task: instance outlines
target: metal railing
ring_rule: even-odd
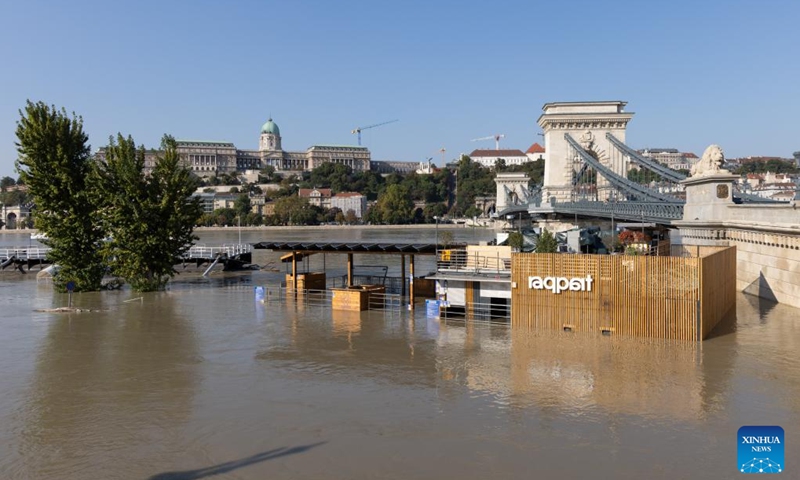
[[[240,254],[252,252],[252,248],[250,244],[234,244],[232,245],[224,245],[215,247],[211,247],[199,245],[192,246],[183,256],[183,258],[192,259],[212,259],[222,255],[226,255],[230,257]]]
[[[560,213],[584,215],[637,221],[668,223],[683,219],[683,205],[674,203],[643,202],[629,201],[610,202],[588,201],[558,203],[554,204],[554,210]]]
[[[330,290],[308,289],[297,289],[296,291],[291,287],[283,285],[278,286],[265,286],[263,301],[266,304],[274,304],[287,305],[289,304],[323,308],[332,308],[334,292]],[[368,310],[380,310],[391,313],[397,313],[401,311],[403,307],[402,297],[400,295],[388,293],[370,293],[368,302]]]
[[[329,290],[307,289],[297,289],[296,291],[291,287],[282,286],[264,286],[264,296],[263,300],[265,304],[286,304],[303,305],[312,307],[329,308],[332,306],[333,292]]]
[[[8,248],[0,249],[0,260],[5,260],[14,257],[20,261],[31,260],[42,260],[46,258],[51,249],[47,247],[17,247],[13,248]]]
[[[474,321],[509,324],[511,317],[511,308],[510,304],[496,304],[473,302],[467,302],[465,306],[456,306],[442,307],[440,310],[440,320],[446,320]]]
[[[380,310],[391,313],[398,313],[403,309],[403,304],[401,296],[397,294],[385,293],[370,293],[368,300],[368,310]]]
[[[442,272],[469,274],[481,274],[510,275],[511,271],[511,258],[503,256],[498,253],[494,255],[487,255],[477,252],[469,253],[465,250],[443,250],[438,252],[437,265],[437,271]]]
[[[220,255],[225,254],[231,257],[239,254],[252,252],[252,247],[248,244],[235,244],[212,247],[197,245],[191,247],[183,256],[183,258],[198,258],[213,259]],[[15,257],[20,260],[44,260],[52,249],[48,247],[14,247],[12,248],[0,248],[0,259],[5,259]]]

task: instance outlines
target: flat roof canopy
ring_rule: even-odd
[[[463,248],[465,244],[438,245],[434,243],[375,243],[353,242],[275,242],[264,241],[253,244],[253,249],[266,249],[281,252],[309,252],[332,253],[375,253],[427,255],[435,255],[438,250],[444,250],[450,248]]]

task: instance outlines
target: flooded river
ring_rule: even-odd
[[[736,478],[736,431],[742,425],[780,425],[786,430],[786,477],[800,479],[800,311],[739,294],[736,318],[702,345],[567,334],[533,334],[498,325],[445,322],[425,318],[425,311],[342,313],[319,307],[254,303],[253,285],[277,284],[284,272],[267,270],[202,277],[195,271],[177,278],[166,292],[140,295],[127,290],[74,295],[74,304],[102,311],[69,315],[38,313],[33,310],[65,305],[68,298],[29,275],[0,273],[0,478],[63,479],[320,479],[703,478]],[[242,232],[243,242],[299,239],[433,242],[435,230],[294,230]],[[356,273],[386,266],[390,275],[400,272],[391,256],[356,257]],[[344,273],[344,258],[311,258],[308,268]],[[237,230],[200,234],[207,245],[238,242]],[[456,230],[456,240],[491,239],[490,231]],[[258,251],[254,262],[280,269],[276,255]],[[433,269],[432,259],[418,259],[418,273]],[[28,237],[3,236],[4,244],[28,243]]]

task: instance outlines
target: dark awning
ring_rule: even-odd
[[[464,244],[444,246],[428,243],[415,244],[411,243],[375,243],[353,242],[332,242],[328,243],[312,242],[274,242],[264,241],[253,244],[253,249],[266,249],[279,252],[311,252],[334,253],[382,253],[397,254],[434,255],[437,250],[443,250],[449,248],[463,248]]]

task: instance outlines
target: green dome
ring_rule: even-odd
[[[278,127],[270,117],[267,122],[261,127],[261,134],[272,134],[280,137],[280,132]]]

